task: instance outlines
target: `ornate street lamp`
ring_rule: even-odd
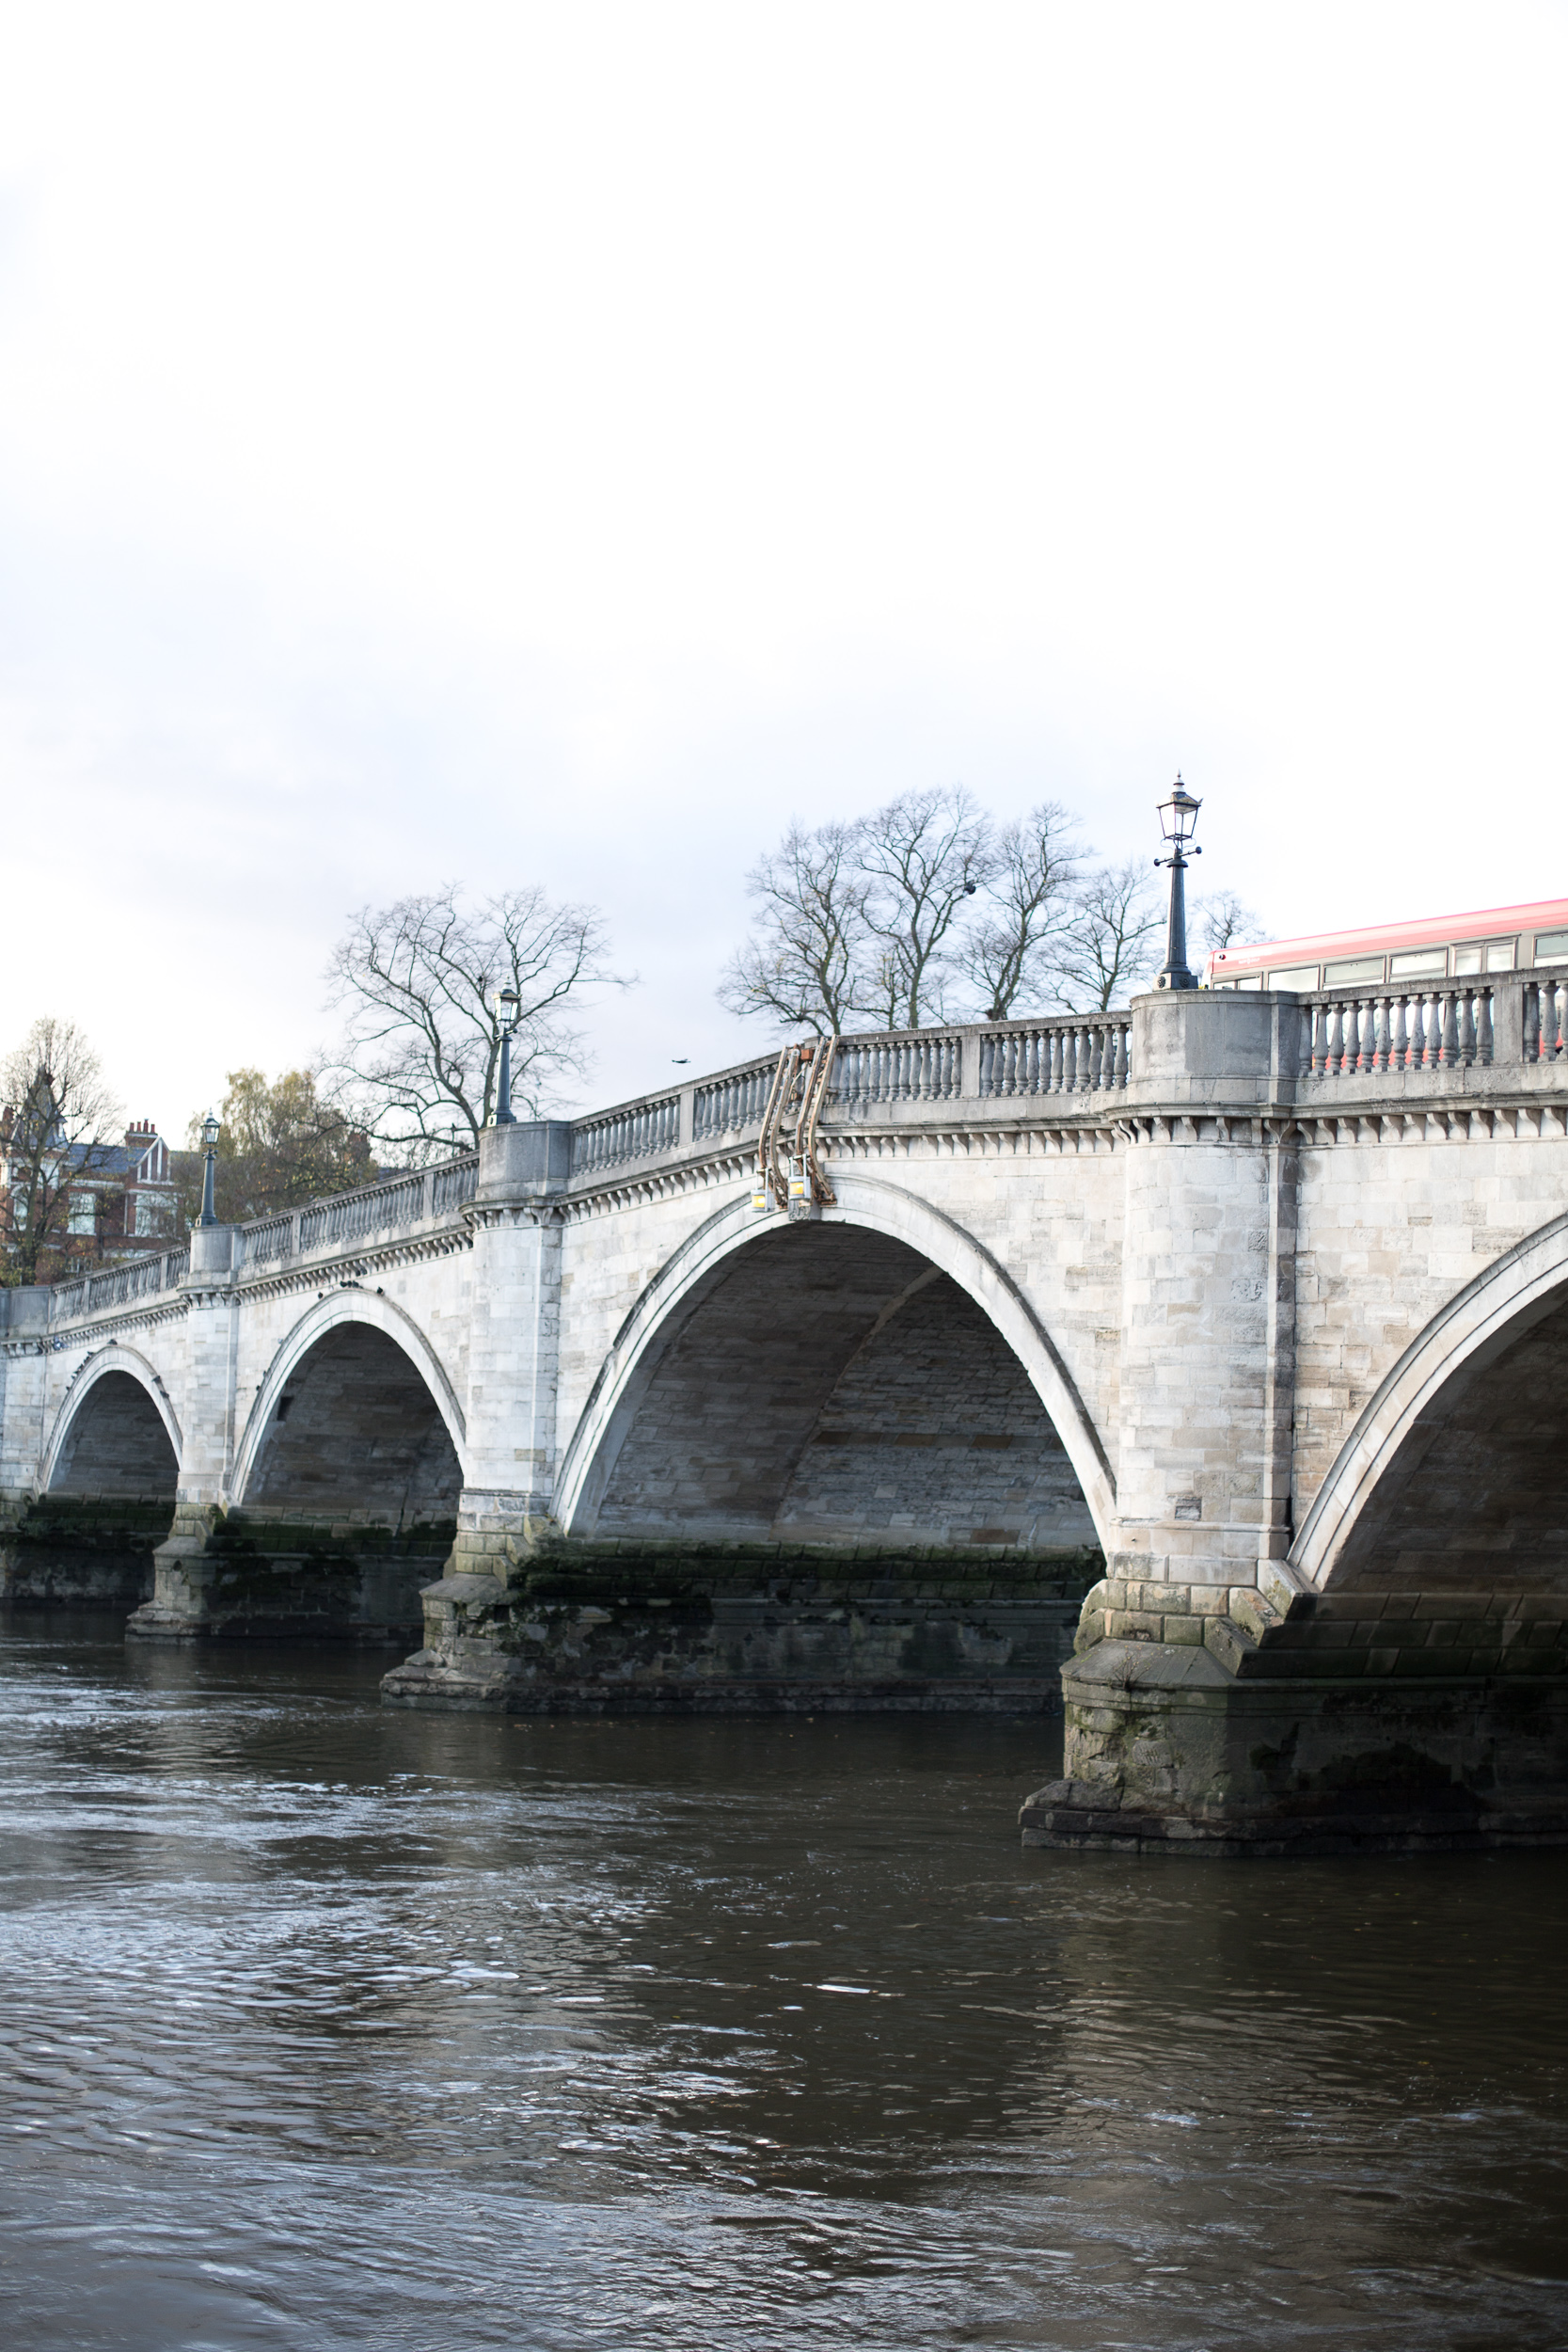
[[[1196,990],[1200,983],[1187,964],[1184,881],[1188,861],[1186,852],[1202,802],[1190,795],[1179,775],[1168,798],[1158,805],[1163,834],[1172,854],[1154,860],[1156,867],[1167,866],[1171,872],[1166,959],[1154,983],[1159,990]],[[1194,844],[1191,855],[1201,854],[1201,849]]]
[[[498,1017],[500,1023],[500,1054],[495,1122],[498,1126],[516,1122],[511,1105],[511,1078],[510,1047],[520,1020],[520,999],[517,990],[508,988],[499,992],[496,998]]]
[[[205,1153],[202,1202],[198,1223],[204,1228],[217,1224],[214,1200],[215,1167],[216,1147],[221,1130],[216,1117],[210,1112],[203,1123],[201,1132]]]

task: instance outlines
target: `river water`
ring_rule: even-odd
[[[1402,2347],[1560,2347],[1568,2343],[1568,1856],[1212,1863],[1021,1852],[1013,1819],[1021,1797],[1059,1768],[1057,1724],[879,1718],[635,1724],[413,1716],[377,1707],[378,1661],[297,1651],[125,1652],[117,1624],[17,1616],[0,1643],[4,1845],[0,2335],[17,2347],[705,2346]]]

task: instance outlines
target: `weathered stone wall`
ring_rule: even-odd
[[[131,1610],[151,1597],[155,1550],[168,1534],[174,1507],[172,1483],[166,1495],[55,1496],[0,1504],[0,1602],[17,1606],[47,1605]]]
[[[982,1310],[946,1276],[927,1274],[850,1357],[819,1414],[776,1512],[778,1530],[821,1540],[885,1536],[890,1541],[926,1545],[1020,1545],[1026,1549],[1097,1545],[1094,1525],[1067,1453],[1020,1364]]]
[[[384,1512],[346,1513],[331,1520],[311,1521],[288,1506],[262,1506],[231,1512],[176,1513],[174,1538],[160,1549],[155,1597],[132,1618],[128,1630],[135,1636],[239,1639],[303,1639],[404,1647],[421,1625],[421,1591],[441,1574],[455,1534],[455,1518],[406,1518],[394,1529]]]
[[[1334,1122],[1333,1141],[1304,1141],[1300,1154],[1301,1204],[1296,1249],[1293,1478],[1295,1523],[1299,1527],[1365,1405],[1404,1351],[1457,1291],[1511,1248],[1562,1213],[1568,1182],[1564,1107],[1544,1103],[1497,1114],[1363,1116]]]
[[[1434,1601],[1443,1595],[1553,1594],[1568,1598],[1568,1309],[1566,1298],[1505,1348],[1462,1369],[1395,1454],[1338,1564],[1330,1589],[1336,1595],[1413,1592]]]
[[[140,1498],[166,1497],[171,1513],[178,1482],[178,1462],[163,1421],[148,1391],[126,1371],[111,1371],[95,1382],[87,1393],[61,1449],[50,1487],[55,1495]]]
[[[349,1322],[328,1331],[300,1360],[283,1384],[247,1486],[246,1506],[251,1515],[269,1505],[308,1520],[354,1516],[362,1522],[396,1526],[405,1521],[454,1518],[463,1477],[456,1452],[429,1389],[407,1356],[383,1331]]]
[[[502,1602],[486,1577],[449,1576],[426,1596],[427,1618],[437,1643],[386,1678],[386,1695],[398,1702],[499,1708],[521,1712],[807,1711],[822,1709],[1057,1711],[1061,1672],[1085,1588],[1101,1565],[1098,1551],[1018,1552],[1017,1549],[904,1549],[665,1543],[627,1540],[546,1544],[512,1581]]]
[[[826,1150],[828,1166],[851,1231],[902,1245],[915,1256],[911,1279],[936,1263],[966,1288],[992,1283],[990,1267],[1046,1332],[1094,1430],[1113,1434],[1117,1425],[1123,1198],[1121,1151],[1116,1133],[1089,1127],[1045,1134],[1022,1118],[1010,1135],[965,1137],[962,1145],[918,1136],[834,1135]],[[658,1185],[587,1192],[566,1205],[561,1272],[557,1462],[566,1460],[593,1421],[594,1392],[619,1332],[651,1288],[667,1279],[715,1216],[748,1199],[750,1179],[738,1159],[720,1182],[696,1168]],[[803,1232],[808,1240],[836,1229],[832,1211]],[[759,1241],[742,1237],[746,1255]],[[988,1293],[984,1311],[996,1320]]]

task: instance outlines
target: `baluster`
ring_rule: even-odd
[[[1342,1062],[1343,1032],[1342,1009],[1337,1004],[1331,1004],[1327,1009],[1327,1027],[1324,1070],[1333,1074],[1338,1074]]]
[[[1457,1018],[1457,991],[1449,989],[1440,993],[1438,1000],[1439,1015],[1439,1059],[1443,1067],[1453,1067],[1459,1059],[1459,1042]]]
[[[1560,1008],[1560,983],[1554,976],[1542,982],[1539,989],[1540,1002],[1541,1058],[1552,1062],[1560,1057],[1563,1050],[1562,1019]]]
[[[1423,1067],[1426,1055],[1426,1001],[1423,992],[1416,991],[1410,993],[1407,1004],[1408,1054],[1406,1066],[1413,1070]]]
[[[1090,1033],[1090,1068],[1089,1086],[1092,1090],[1099,1090],[1103,1083],[1103,1072],[1105,1031],[1104,1025],[1094,1024]]]
[[[1527,1063],[1534,1063],[1540,1057],[1542,1029],[1539,984],[1528,983],[1523,990],[1523,1057]]]
[[[1327,1008],[1321,1003],[1308,1009],[1307,1016],[1309,1030],[1308,1060],[1311,1073],[1315,1075],[1325,1073],[1327,1065]]]
[[[1493,990],[1489,985],[1478,989],[1477,1000],[1476,1044],[1476,1056],[1478,1062],[1483,1066],[1491,1066],[1494,1057],[1495,1037],[1493,1014]]]
[[[1393,1067],[1401,1071],[1408,1067],[1410,1048],[1407,995],[1402,993],[1394,1001],[1394,1038]]]
[[[1467,1067],[1475,1063],[1477,1056],[1477,1029],[1475,1016],[1475,993],[1468,986],[1459,992],[1458,1008],[1458,1054],[1461,1064]]]
[[[1124,1088],[1128,1084],[1130,1030],[1127,1025],[1118,1023],[1117,1032],[1115,1083],[1117,1088]]]

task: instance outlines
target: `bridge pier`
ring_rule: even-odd
[[[1511,1383],[1491,1359],[1463,1376],[1385,1482],[1396,1501],[1338,1556],[1299,1542],[1292,1517],[1296,1406],[1306,1383],[1296,1360],[1298,1128],[1279,1116],[1289,998],[1167,995],[1137,1007],[1137,1086],[1131,1089],[1123,1284],[1117,1540],[1107,1577],[1085,1598],[1072,1661],[1064,1667],[1065,1776],[1028,1798],[1019,1817],[1025,1845],[1220,1854],[1568,1842],[1568,1484],[1560,1476],[1560,1405],[1568,1344],[1529,1338],[1542,1311],[1527,1314]],[[1483,1439],[1453,1448],[1447,1482],[1433,1472],[1434,1440],[1450,1423]],[[1254,1136],[1231,1118],[1250,1101],[1261,1115]]]

